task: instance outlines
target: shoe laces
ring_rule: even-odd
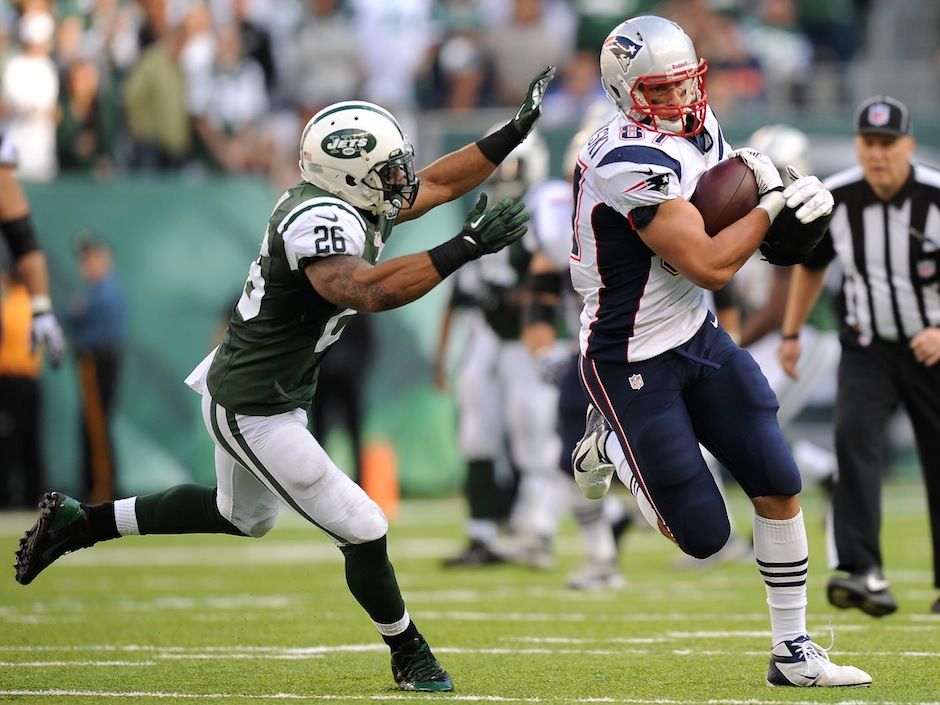
[[[833,647],[835,642],[834,629],[830,620],[829,624],[830,638],[830,645],[825,649],[808,637],[803,641],[795,642],[799,655],[808,662],[822,661],[827,663],[830,661],[828,653]]]
[[[431,652],[427,643],[423,642],[411,653],[407,655],[403,670],[412,681],[422,681],[431,680],[441,675],[441,667]]]

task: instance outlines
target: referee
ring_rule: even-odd
[[[925,482],[932,535],[934,586],[940,588],[940,362],[940,171],[911,162],[915,147],[908,110],[900,101],[886,96],[876,96],[862,102],[855,117],[855,145],[860,166],[833,175],[825,182],[834,195],[835,206],[829,232],[805,264],[795,267],[783,323],[780,362],[788,374],[795,377],[800,348],[798,333],[822,287],[827,265],[838,256],[844,273],[840,301],[842,347],[835,412],[835,435],[839,471],[832,498],[830,563],[849,576],[831,578],[826,591],[830,603],[839,608],[856,607],[873,616],[889,615],[898,608],[884,577],[879,538],[881,522],[880,491],[884,471],[885,429],[890,416],[901,403],[912,421]],[[930,608],[940,614],[940,598]]]

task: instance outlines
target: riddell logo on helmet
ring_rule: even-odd
[[[322,149],[331,156],[342,159],[349,159],[357,157],[362,152],[369,152],[376,147],[376,138],[370,133],[360,130],[347,128],[331,133],[324,138],[321,144]]]

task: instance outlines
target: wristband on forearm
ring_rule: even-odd
[[[786,200],[782,194],[782,189],[775,189],[762,196],[756,208],[763,209],[768,214],[771,224],[775,219],[786,204]]]
[[[798,340],[800,336],[799,337],[799,332],[795,332],[797,333],[783,334],[781,336],[782,341],[794,340]]]
[[[482,250],[461,233],[447,241],[427,251],[432,263],[442,280],[458,269],[464,264],[481,256]]]
[[[524,139],[511,121],[491,134],[482,138],[475,143],[487,159],[495,165],[499,165]]]
[[[543,300],[534,299],[526,304],[523,308],[522,313],[523,324],[526,325],[537,323],[545,323],[554,325],[557,308],[557,303],[550,303]]]
[[[47,313],[52,311],[52,302],[50,296],[43,294],[37,294],[30,297],[31,309],[32,315],[36,316],[42,314]]]

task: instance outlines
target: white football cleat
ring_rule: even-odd
[[[766,682],[768,686],[827,687],[866,687],[871,685],[872,679],[869,674],[853,666],[839,666],[831,662],[825,649],[811,641],[809,636],[805,635],[794,640],[780,642],[772,649]]]
[[[586,413],[584,436],[576,445],[572,453],[572,464],[575,480],[583,495],[589,499],[600,499],[608,492],[615,467],[605,453],[605,445],[610,432],[603,415],[589,402]]]
[[[626,586],[626,580],[620,572],[615,562],[605,562],[589,560],[578,571],[569,577],[566,584],[569,589],[578,590],[620,590]]]

